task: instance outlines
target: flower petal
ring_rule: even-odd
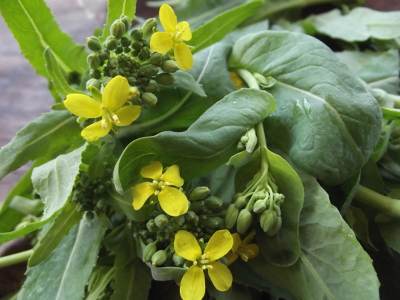
[[[238,259],[239,255],[232,252],[230,252],[225,255],[225,256],[228,262],[228,265],[232,264],[234,262]]]
[[[86,95],[80,94],[68,94],[64,103],[65,107],[72,113],[77,116],[88,118],[96,118],[101,116],[102,110],[102,105],[92,98]]]
[[[255,257],[259,254],[259,246],[256,244],[249,244],[245,246],[244,247],[244,255],[240,253],[243,260],[246,261]]]
[[[173,216],[179,216],[186,213],[188,210],[188,200],[186,196],[182,192],[176,188],[165,186],[162,190],[158,195],[159,202],[161,207],[168,215]]]
[[[214,261],[222,257],[226,254],[232,249],[233,243],[233,239],[231,233],[227,230],[219,230],[214,233],[207,244],[206,249],[205,247],[204,253],[207,254],[210,261]]]
[[[164,4],[160,7],[159,16],[161,24],[166,31],[169,32],[175,32],[176,30],[177,22],[177,18],[173,9],[169,6],[170,5]]]
[[[157,161],[155,161],[151,163],[150,164],[143,167],[140,172],[140,175],[145,178],[149,178],[154,180],[159,181],[162,174],[163,167],[161,163]]]
[[[177,25],[177,29],[182,32],[181,38],[185,41],[187,41],[191,40],[192,36],[192,31],[191,33],[190,27],[188,23],[189,22],[184,21],[182,22],[181,22]]]
[[[241,247],[242,242],[239,234],[237,233],[233,233],[235,234],[232,234],[233,241],[232,252],[235,253],[236,253],[239,247],[240,245]]]
[[[171,49],[173,48],[174,44],[171,38],[170,37],[169,33],[165,32],[157,32],[152,35],[150,43],[150,49],[157,52],[162,54],[166,53]]]
[[[168,185],[172,185],[177,187],[181,187],[184,183],[184,180],[180,177],[179,166],[177,165],[171,165],[161,177],[162,180]]]
[[[183,300],[200,300],[204,297],[205,293],[205,277],[202,268],[198,266],[192,265],[184,275],[181,281],[180,288],[180,294]]]
[[[144,204],[149,197],[153,194],[155,190],[155,186],[148,182],[144,182],[137,185],[133,188],[133,206],[135,210],[139,210]]]
[[[176,233],[174,240],[174,249],[177,254],[187,260],[191,261],[195,261],[200,258],[201,258],[202,254],[202,252],[197,240],[196,239],[190,232],[183,230],[181,230]]]
[[[104,90],[102,96],[103,106],[107,108],[112,111],[114,111],[121,107],[125,103],[129,96],[129,91],[130,87],[128,82],[126,78],[119,75],[109,81]]]
[[[107,128],[103,128],[101,123],[103,122],[99,121],[90,125],[83,129],[81,133],[82,137],[88,141],[95,141],[104,136],[108,134],[111,129],[111,125],[107,126]]]
[[[175,60],[177,61],[179,68],[180,68],[185,71],[190,69],[193,65],[193,57],[191,52],[187,45],[182,42],[180,43],[175,44],[174,53]]]
[[[141,106],[135,105],[131,105],[129,106],[125,106],[117,110],[115,113],[118,117],[120,122],[117,126],[127,126],[131,124],[133,122],[139,117],[141,110]]]
[[[221,291],[225,291],[229,289],[232,285],[233,278],[231,272],[227,266],[219,262],[213,261],[210,265],[213,267],[208,269],[208,273],[212,282],[217,290]]]
[[[254,230],[252,230],[246,237],[243,241],[242,244],[245,245],[249,244],[253,239],[255,237],[256,231]]]

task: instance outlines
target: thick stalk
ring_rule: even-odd
[[[16,264],[26,261],[30,258],[33,253],[33,250],[28,250],[14,254],[2,257],[0,257],[0,268],[5,267]]]

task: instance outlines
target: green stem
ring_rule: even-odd
[[[32,248],[31,250],[28,250],[14,254],[2,257],[0,257],[0,268],[5,267],[16,264],[26,261],[30,258],[33,253],[33,252]]]
[[[400,218],[400,200],[391,198],[380,194],[376,192],[361,185],[359,185],[355,196],[356,200],[368,206],[378,210],[392,217],[396,218]]]

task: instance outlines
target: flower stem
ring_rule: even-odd
[[[33,253],[33,251],[32,249],[14,254],[8,255],[9,256],[0,257],[0,268],[5,267],[16,264],[26,261],[30,258]]]

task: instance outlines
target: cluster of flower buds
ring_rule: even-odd
[[[239,143],[238,141],[237,149],[240,150],[244,150],[244,148],[247,152],[251,153],[254,151],[255,147],[257,144],[257,138],[256,133],[254,128],[251,128],[241,137]]]
[[[223,202],[217,197],[210,195],[210,191],[208,187],[196,187],[190,192],[188,197],[190,205],[188,212],[178,217],[172,217],[163,213],[161,209],[153,211],[148,220],[144,222],[136,222],[131,224],[135,238],[140,238],[145,245],[143,251],[143,261],[150,262],[155,266],[167,265],[182,266],[185,260],[179,256],[174,252],[173,245],[175,234],[180,230],[185,230],[190,232],[198,239],[202,239],[207,242],[213,234],[218,230],[225,228],[225,224],[224,219],[219,215],[223,214],[221,210]]]
[[[121,17],[112,23],[110,29],[111,35],[109,35],[103,44],[96,36],[87,37],[87,47],[94,52],[88,55],[87,60],[90,70],[90,78],[86,84],[87,88],[93,86],[100,90],[102,84],[106,85],[111,78],[120,75],[126,78],[131,86],[136,88],[139,92],[138,98],[135,96],[133,104],[147,107],[154,106],[158,100],[156,94],[159,90],[159,84],[168,85],[174,83],[174,78],[172,74],[178,70],[178,66],[176,62],[172,60],[167,56],[150,50],[148,40],[157,25],[156,18],[149,19],[143,24],[142,28],[134,29],[128,34],[131,24],[131,20],[126,15],[121,15]]]

